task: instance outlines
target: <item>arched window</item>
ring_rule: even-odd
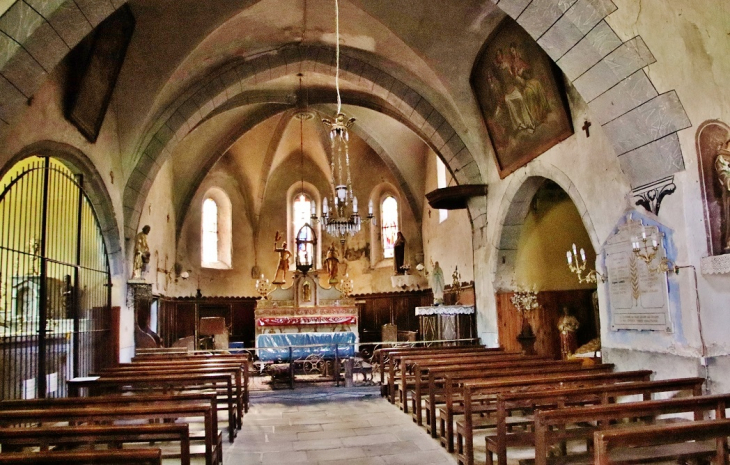
[[[227,195],[220,188],[210,188],[204,197],[201,215],[201,266],[205,268],[226,269],[231,269],[232,241],[232,205]]]
[[[295,199],[293,205],[293,227],[294,237],[296,238],[298,233],[305,224],[309,224],[311,220],[311,200],[306,194],[300,194]]]
[[[219,262],[218,253],[218,244],[219,240],[218,233],[218,205],[213,199],[209,198],[203,202],[202,219],[202,260],[204,265]]]
[[[398,220],[398,202],[393,196],[387,196],[383,201],[381,205],[382,242],[383,248],[383,258],[393,258],[394,254],[394,245],[397,239],[397,233],[399,229]]]
[[[437,186],[439,189],[447,187],[446,173],[446,169],[445,165],[437,155],[436,159],[437,175]],[[444,221],[448,218],[448,210],[444,209],[439,209],[439,221],[440,223]]]

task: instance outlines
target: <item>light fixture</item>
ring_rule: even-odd
[[[642,224],[641,233],[641,239],[632,236],[632,248],[635,256],[645,262],[649,271],[653,273],[665,273],[671,271],[678,271],[675,266],[666,256],[662,258],[657,266],[650,265],[654,260],[657,254],[660,244],[656,233],[647,234],[646,228]]]
[[[256,280],[256,289],[263,299],[268,299],[270,294],[273,289],[272,285],[269,279],[265,278],[264,274],[262,273],[259,279]]]
[[[350,168],[349,147],[349,128],[355,123],[355,118],[348,119],[341,111],[341,99],[339,85],[339,60],[340,56],[339,19],[339,7],[338,0],[335,0],[336,20],[336,63],[335,84],[337,96],[337,111],[334,119],[323,118],[323,123],[328,127],[331,144],[331,158],[332,186],[335,194],[330,207],[326,195],[323,200],[321,217],[317,218],[315,208],[312,209],[312,219],[321,222],[326,232],[332,236],[338,237],[343,244],[348,234],[352,236],[361,230],[361,218],[358,211],[358,202],[353,193]],[[371,200],[368,205],[368,215],[365,220],[373,219],[373,206]],[[351,212],[347,211],[351,205]]]
[[[580,248],[579,255],[575,244],[574,242],[572,245],[572,250],[568,250],[566,254],[569,270],[577,275],[579,283],[597,283],[598,278],[602,282],[606,282],[606,277],[595,270],[591,270],[583,277],[586,267],[586,256],[583,248]]]

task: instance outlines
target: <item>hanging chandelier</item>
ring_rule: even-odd
[[[312,219],[320,222],[328,234],[339,238],[344,243],[348,235],[352,236],[360,231],[362,221],[358,211],[358,202],[353,193],[350,168],[349,146],[349,128],[355,123],[355,118],[348,118],[341,112],[341,99],[339,85],[339,60],[340,56],[339,33],[339,11],[338,0],[335,0],[336,18],[336,63],[335,84],[337,96],[337,111],[334,119],[324,118],[322,121],[329,130],[329,134],[331,145],[331,161],[330,166],[332,177],[331,181],[334,193],[331,205],[325,195],[322,204],[322,215],[317,219],[315,208],[312,209]],[[372,200],[368,204],[368,214],[365,221],[371,220],[373,208]]]

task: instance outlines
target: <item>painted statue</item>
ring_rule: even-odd
[[[567,307],[563,307],[563,315],[558,322],[558,328],[560,332],[560,336],[561,356],[564,360],[569,358],[577,350],[577,339],[576,332],[580,326],[578,319],[570,314]]]
[[[715,168],[718,179],[722,187],[722,215],[723,232],[722,236],[723,240],[723,253],[730,253],[730,140],[725,145],[718,150],[718,154],[715,160]]]
[[[277,247],[277,243],[281,240],[281,235],[277,230],[275,237],[274,251],[279,254],[279,260],[277,269],[274,277],[273,284],[285,284],[287,270],[289,270],[291,253],[287,248],[287,243],[283,241],[281,247]],[[279,278],[280,274],[282,278]]]
[[[396,275],[400,274],[404,274],[404,270],[402,268],[404,264],[405,256],[406,239],[400,230],[397,234],[397,238],[394,244],[394,270]]]
[[[142,273],[146,271],[146,267],[150,260],[150,253],[147,241],[147,237],[151,229],[149,225],[145,225],[142,229],[142,231],[137,234],[135,238],[132,279],[142,279]]]
[[[338,277],[337,279],[338,274],[339,262],[338,255],[334,241],[329,248],[326,255],[325,264],[325,268],[328,274],[330,284],[335,284],[339,282]]]

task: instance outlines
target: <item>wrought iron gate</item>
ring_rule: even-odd
[[[66,379],[87,374],[110,363],[116,349],[111,347],[111,284],[108,258],[105,243],[92,205],[83,189],[83,179],[52,158],[31,157],[20,162],[5,176],[0,187],[0,309],[0,399],[44,397],[61,397],[66,395]]]

